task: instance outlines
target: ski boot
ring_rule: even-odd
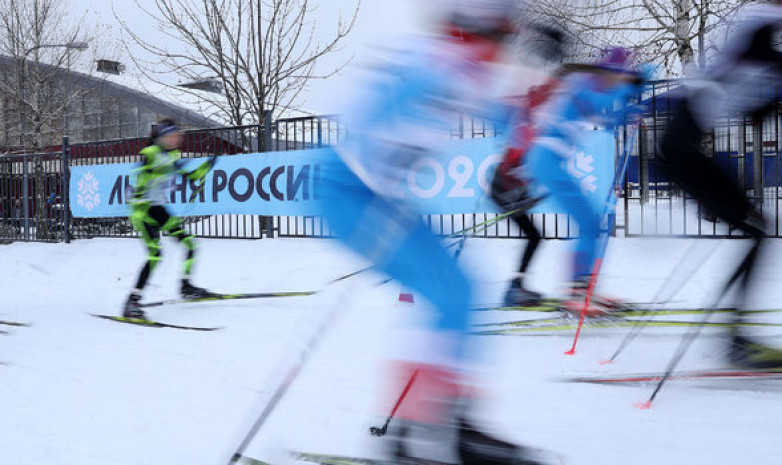
[[[754,341],[738,334],[733,334],[728,354],[728,359],[733,366],[739,368],[755,370],[763,370],[782,371],[782,351]]]
[[[596,318],[609,316],[614,309],[601,304],[601,299],[595,297],[594,293],[590,297],[588,306],[586,306],[586,300],[588,292],[588,283],[585,279],[572,282],[567,292],[568,297],[561,303],[561,310],[572,316],[580,317],[582,310],[586,318]]]
[[[523,285],[521,278],[517,277],[512,280],[509,288],[505,295],[503,305],[506,307],[522,307],[537,306],[541,304],[542,294],[526,289]]]
[[[134,292],[129,295],[129,296],[124,306],[122,317],[126,318],[140,320],[147,320],[146,315],[139,305],[141,295]]]
[[[542,465],[553,462],[549,453],[509,443],[483,432],[466,419],[473,400],[458,394],[465,389],[463,377],[447,367],[424,364],[419,364],[412,373],[402,365],[401,378],[410,380],[404,389],[406,396],[391,420],[382,428],[371,428],[372,435],[382,437],[378,442],[388,463],[415,465],[482,465],[486,464],[509,465]]]
[[[481,431],[461,417],[459,421],[459,429],[458,452],[461,465],[505,464],[510,465],[544,465],[551,462],[549,458],[543,457],[547,455],[542,451],[520,445],[513,444],[487,434]]]
[[[188,279],[183,279],[181,285],[181,294],[182,298],[187,299],[201,299],[205,298],[216,297],[220,295],[211,292],[203,288],[198,287],[191,284]]]
[[[395,423],[386,435],[385,455],[390,458],[389,463],[400,463],[410,465],[483,465],[487,464],[506,465],[546,465],[554,462],[550,453],[524,446],[513,444],[492,436],[480,430],[462,418],[458,418],[448,425],[423,423],[400,419],[393,419]]]

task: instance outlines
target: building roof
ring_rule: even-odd
[[[137,103],[151,109],[157,113],[170,116],[186,126],[203,128],[225,126],[229,124],[222,111],[215,103],[215,99],[225,98],[216,93],[193,89],[184,89],[151,80],[136,73],[130,72],[117,75],[102,73],[97,73],[90,75],[80,73],[81,77],[97,84],[100,88],[100,92],[123,99],[133,99]]]
[[[194,127],[216,127],[228,125],[228,120],[222,116],[219,107],[213,103],[216,98],[221,98],[219,94],[193,89],[183,89],[157,82],[130,71],[119,75],[97,72],[89,74],[41,63],[40,66],[48,72],[62,73],[64,79],[68,80],[71,84],[86,88],[93,87],[103,95],[111,96],[121,100],[131,100],[136,104],[162,115],[167,115],[178,120],[184,125]],[[0,66],[9,68],[15,65],[14,58],[0,54]]]

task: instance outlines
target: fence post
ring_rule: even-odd
[[[63,136],[62,144],[61,165],[61,199],[63,207],[62,220],[64,229],[63,232],[64,235],[63,239],[65,243],[70,243],[70,229],[71,225],[70,208],[70,199],[69,195],[70,183],[70,149],[68,136]]]
[[[322,126],[321,119],[319,116],[317,119],[317,147],[319,148],[323,147]]]
[[[650,192],[649,165],[649,154],[646,145],[646,138],[643,130],[639,125],[638,132],[638,158],[639,188],[640,192],[641,204],[645,204],[649,202]]]
[[[28,155],[23,155],[22,159],[23,163],[22,192],[22,205],[23,213],[24,235],[24,241],[30,241],[29,208],[29,180],[28,159]]]
[[[272,151],[272,111],[268,110],[263,111],[264,145],[263,151]]]
[[[763,184],[763,117],[753,118],[753,195],[756,207],[762,212],[763,208],[764,193]]]
[[[264,151],[273,151],[272,144],[272,126],[273,128],[272,113],[270,110],[265,110],[263,114],[264,120],[263,127],[264,125]],[[274,216],[263,216],[263,226],[265,226],[266,234],[266,238],[274,238],[274,230],[273,226],[274,220]]]
[[[747,116],[742,114],[740,117],[741,124],[738,136],[739,136],[738,145],[739,143],[738,154],[740,157],[740,161],[737,165],[737,182],[739,185],[742,192],[746,193],[748,186],[746,177],[747,151]],[[728,159],[724,168],[725,170],[730,170],[730,154],[728,154]]]

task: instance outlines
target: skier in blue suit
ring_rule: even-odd
[[[323,202],[323,214],[341,241],[374,264],[376,268],[427,299],[437,309],[438,317],[432,326],[424,329],[422,341],[408,341],[410,347],[425,347],[400,356],[392,363],[404,380],[414,379],[388,431],[389,453],[394,460],[431,460],[448,463],[489,463],[539,464],[530,450],[499,440],[480,431],[467,421],[461,408],[467,395],[474,390],[475,379],[467,369],[468,311],[471,305],[471,284],[421,218],[421,214],[401,197],[399,188],[413,164],[424,156],[436,154],[451,137],[451,125],[461,115],[475,115],[504,125],[508,113],[503,105],[489,96],[494,75],[489,64],[499,59],[506,39],[514,32],[513,14],[517,8],[513,0],[451,1],[450,12],[435,36],[416,40],[398,63],[383,70],[359,98],[360,103],[347,119],[350,137],[335,149],[338,154],[324,167],[320,191]],[[426,442],[426,437],[439,439]]]
[[[579,235],[576,243],[569,297],[563,305],[566,310],[579,311],[583,310],[588,284],[598,265],[598,242],[600,234],[600,212],[582,191],[579,182],[566,168],[567,160],[580,150],[587,128],[598,126],[610,129],[624,121],[630,98],[639,93],[642,80],[638,73],[629,69],[629,52],[625,49],[616,47],[605,50],[603,59],[592,67],[583,67],[581,72],[572,73],[563,78],[555,93],[536,114],[537,138],[525,159],[527,171],[539,190],[547,192],[578,223]],[[605,307],[589,305],[588,313],[602,313]]]

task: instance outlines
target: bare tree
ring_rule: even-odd
[[[579,58],[594,57],[604,45],[621,45],[633,48],[645,59],[662,65],[670,76],[681,74],[692,68],[701,68],[705,66],[711,52],[718,48],[719,40],[714,40],[718,30],[729,23],[739,8],[751,0],[537,0],[528,6],[531,16],[552,21],[568,29],[575,44],[575,53]]]
[[[57,144],[62,137],[68,105],[78,99],[83,90],[77,85],[72,85],[70,69],[79,60],[75,53],[87,49],[89,45],[83,18],[74,21],[69,5],[63,0],[0,0],[0,114],[2,118],[0,129],[0,144],[7,150],[40,151],[48,145]],[[55,189],[51,179],[54,174],[48,171],[40,157],[33,157],[31,171],[34,180],[32,194],[36,223],[36,233],[39,238],[49,238],[46,197]],[[23,199],[24,205],[29,208],[28,199]]]
[[[325,39],[319,40],[321,29],[312,16],[315,10],[310,0],[154,0],[154,8],[146,9],[137,1],[138,7],[144,11],[164,35],[173,40],[168,43],[152,42],[134,32],[132,26],[117,18],[137,44],[157,59],[153,62],[133,59],[147,77],[159,83],[169,83],[171,73],[187,81],[212,80],[213,97],[198,91],[197,96],[217,108],[224,119],[235,125],[259,123],[267,110],[277,115],[298,106],[300,96],[311,80],[325,78],[339,71],[347,61],[321,73],[316,66],[321,59],[339,50],[355,24],[360,4],[359,0],[346,22],[340,14],[334,31]]]
[[[90,46],[90,39],[86,32],[84,17],[74,20],[70,13],[70,8],[66,0],[0,0],[0,59],[4,62],[0,69],[0,103],[4,120],[3,145],[38,150],[56,141],[63,133],[66,108],[80,97],[83,89],[71,82],[70,69],[85,60],[77,54]]]

